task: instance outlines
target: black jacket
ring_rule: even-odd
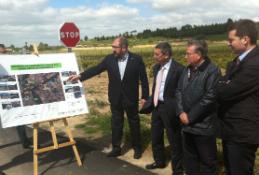
[[[214,135],[216,130],[215,125],[217,114],[216,95],[215,86],[217,82],[220,75],[220,71],[218,67],[213,64],[207,57],[204,62],[198,67],[191,80],[189,79],[190,75],[188,69],[191,69],[188,67],[185,69],[179,81],[176,95],[177,97],[177,113],[179,116],[182,112],[186,112],[188,115],[190,124],[183,126],[183,131],[199,135]]]
[[[168,116],[169,116],[176,119],[176,109],[175,111],[176,105],[176,99],[175,94],[178,82],[179,79],[183,71],[184,68],[185,67],[172,59],[172,61],[167,75],[165,83],[164,92],[163,96],[165,105],[167,110]],[[152,94],[151,98],[152,100],[152,106],[153,104],[153,97],[156,84],[156,77],[160,69],[160,64],[156,64],[153,68],[154,78],[152,90]],[[178,122],[179,120],[175,121]]]
[[[124,100],[126,100],[126,104],[130,106],[133,105],[138,105],[139,95],[139,81],[141,81],[142,91],[142,98],[147,99],[149,95],[149,89],[147,76],[145,66],[143,61],[141,57],[133,53],[129,53],[129,56],[124,75],[123,79],[121,81],[120,74],[118,64],[118,60],[111,54],[107,56],[103,59],[101,63],[96,66],[92,67],[81,73],[81,81],[88,79],[106,70],[107,70],[108,74],[109,81],[108,90],[108,95],[111,105],[117,105],[120,103],[120,99],[123,97]]]
[[[242,60],[238,66],[235,66],[235,60],[234,60],[228,64],[225,76],[221,78],[217,86],[218,99],[220,103],[219,116],[222,121],[222,136],[224,140],[232,141],[238,143],[259,144],[259,125],[258,106],[259,77],[258,79],[259,71],[259,48],[255,47],[254,49],[250,51],[246,57]]]

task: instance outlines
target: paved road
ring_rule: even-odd
[[[39,157],[39,175],[154,175],[154,173],[149,172],[144,169],[138,167],[116,158],[107,158],[105,154],[91,146],[92,145],[85,140],[77,140],[76,138],[78,144],[77,144],[83,164],[83,167],[78,167],[73,155],[72,148],[69,147],[54,151],[42,154]],[[23,149],[19,142],[15,128],[10,128],[6,129],[0,129],[0,170],[5,171],[9,175],[32,175],[33,173],[32,150],[28,149]],[[39,141],[42,147],[50,144],[49,140],[51,138],[48,132],[42,130],[40,132]],[[63,141],[68,138],[58,137],[59,141]],[[27,128],[31,136],[31,128]]]

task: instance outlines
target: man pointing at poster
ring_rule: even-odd
[[[78,75],[71,76],[68,80],[72,81],[79,80],[83,81],[88,79],[94,76],[99,74],[107,69],[109,81],[108,93],[112,115],[112,151],[108,155],[108,157],[116,157],[121,155],[121,142],[122,138],[124,115],[124,111],[127,114],[132,141],[132,145],[134,150],[134,158],[137,159],[141,158],[142,153],[140,135],[140,123],[138,113],[139,84],[141,80],[142,92],[142,98],[140,103],[143,104],[148,97],[149,93],[148,81],[145,66],[141,57],[132,53],[128,51],[128,42],[126,38],[122,37],[119,37],[114,40],[112,44],[113,54],[108,55],[104,58],[102,62],[96,66],[90,68]]]

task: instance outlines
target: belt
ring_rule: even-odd
[[[158,100],[158,105],[164,104],[164,101],[162,101]]]

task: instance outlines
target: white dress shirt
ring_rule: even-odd
[[[160,88],[159,93],[159,95],[158,100],[160,101],[164,101],[164,97],[163,99],[165,84],[168,73],[172,60],[170,59],[166,64],[161,67],[158,73],[163,69],[164,69],[163,75]]]
[[[121,81],[123,79],[127,63],[129,55],[127,52],[123,57],[122,59],[118,59],[118,64],[120,75]]]
[[[252,49],[255,49],[253,48],[250,49],[240,55],[238,56],[240,57],[238,57],[240,61],[242,61]]]

